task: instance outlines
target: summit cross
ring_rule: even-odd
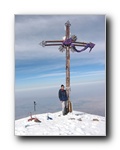
[[[63,40],[55,40],[43,41],[39,44],[44,47],[47,46],[59,46],[59,50],[62,52],[66,50],[66,90],[68,97],[68,101],[70,101],[70,49],[73,52],[80,52],[84,51],[89,48],[90,48],[89,52],[91,52],[92,48],[96,45],[94,43],[88,42],[90,43],[82,42],[77,42],[76,39],[77,41],[77,36],[74,35],[70,36],[70,27],[71,25],[69,21],[68,20],[65,24],[66,27],[65,32],[65,39]],[[75,47],[84,47],[80,50],[79,50]]]

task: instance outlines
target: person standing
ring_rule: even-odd
[[[59,90],[58,95],[62,105],[62,114],[65,115],[68,113],[68,98],[66,90],[64,89],[64,85],[61,85],[61,89]]]

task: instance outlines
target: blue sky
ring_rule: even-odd
[[[86,42],[92,42],[96,44],[90,54],[87,50],[81,53],[71,52],[71,85],[77,84],[85,82],[94,82],[101,81],[105,80],[105,16],[103,15],[15,15],[15,74],[15,87],[17,91],[22,90],[30,89],[34,89],[43,87],[43,88],[51,86],[60,86],[60,84],[65,84],[65,52],[59,52],[58,47],[42,47],[38,44],[43,40],[51,40],[62,39],[65,34],[65,27],[64,25],[67,20],[69,20],[71,24],[71,35],[75,34],[77,37],[77,41]]]
[[[65,35],[65,23],[69,20],[71,24],[71,35],[77,35],[77,41],[84,42],[92,42],[96,44],[92,51],[89,54],[89,49],[85,51],[80,53],[74,52],[70,52],[71,58],[70,66],[71,80],[71,91],[70,98],[75,110],[88,112],[101,115],[105,115],[105,63],[106,44],[105,41],[105,15],[15,15],[15,85],[16,115],[17,119],[22,117],[33,109],[32,105],[34,100],[37,101],[37,107],[38,113],[43,113],[48,111],[53,112],[61,110],[58,97],[58,91],[61,84],[65,84],[66,75],[65,69],[66,63],[65,56],[65,52],[60,52],[57,47],[43,47],[38,44],[44,40],[61,40]]]

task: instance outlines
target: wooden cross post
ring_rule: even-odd
[[[68,97],[68,101],[70,101],[70,47],[68,46],[66,46],[66,90]],[[65,23],[66,29],[66,35],[65,40],[69,40],[70,36],[70,28],[71,24],[68,22]]]
[[[68,97],[68,102],[70,102],[70,48],[72,52],[81,52],[87,49],[87,48],[91,48],[90,49],[89,53],[95,45],[96,44],[89,42],[91,43],[80,42],[76,42],[77,38],[75,35],[72,35],[70,38],[70,27],[71,25],[69,21],[68,20],[65,24],[66,28],[65,39],[63,40],[46,41],[43,41],[39,44],[44,47],[47,46],[60,46],[59,49],[62,52],[66,50],[66,90]],[[79,47],[77,46],[82,47],[84,48],[80,50],[79,50],[75,47]],[[69,110],[70,113],[73,110]]]

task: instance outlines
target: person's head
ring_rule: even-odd
[[[61,88],[63,91],[64,89],[64,85],[62,83]]]

